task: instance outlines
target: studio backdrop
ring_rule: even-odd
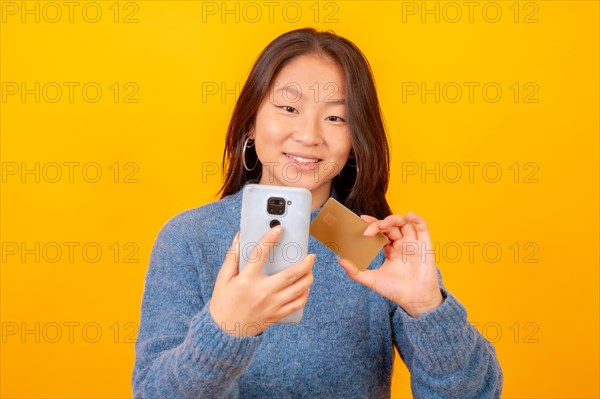
[[[142,293],[152,245],[161,227],[176,213],[214,201],[222,182],[221,162],[225,133],[236,100],[257,54],[280,33],[303,27],[331,30],[353,41],[367,56],[374,74],[391,147],[391,182],[387,196],[395,214],[414,211],[427,219],[446,287],[467,307],[469,320],[495,345],[504,374],[504,398],[599,398],[599,173],[599,1],[129,1],[97,0],[93,1],[1,1],[0,45],[1,213],[1,398],[131,398],[131,380]],[[396,353],[392,390],[394,398],[411,398],[409,373]]]

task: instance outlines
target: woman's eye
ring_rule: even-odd
[[[298,110],[293,107],[285,105],[283,106],[277,106],[287,112],[294,113],[298,113]]]
[[[333,122],[344,122],[346,121],[342,118],[337,116],[328,116],[326,119]]]

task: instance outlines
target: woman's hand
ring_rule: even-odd
[[[376,270],[366,270],[361,272],[345,258],[337,260],[345,270],[351,279],[365,285],[371,289],[400,305],[407,313],[414,317],[418,317],[422,314],[434,309],[444,301],[441,294],[431,240],[426,222],[419,216],[409,211],[407,216],[399,215],[391,215],[382,220],[366,215],[360,217],[369,224],[364,234],[368,236],[373,236],[380,232],[387,236],[390,242],[384,246],[384,250],[386,258],[381,267]]]
[[[258,335],[273,323],[301,308],[306,304],[310,287],[313,281],[312,269],[315,259],[315,254],[310,254],[302,261],[282,271],[271,276],[262,275],[262,268],[270,252],[281,233],[282,227],[276,226],[267,232],[249,259],[242,271],[238,274],[238,267],[240,248],[238,231],[235,237],[217,277],[209,308],[213,320],[225,331],[231,335],[240,336]],[[261,249],[257,255],[257,248]]]

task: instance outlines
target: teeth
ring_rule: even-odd
[[[310,159],[294,156],[287,154],[286,155],[286,156],[299,162],[304,163],[316,163],[320,161],[317,159]]]

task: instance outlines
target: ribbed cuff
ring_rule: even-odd
[[[235,378],[244,370],[249,363],[253,355],[258,348],[264,337],[262,333],[255,336],[248,336],[240,337],[231,335],[221,329],[212,317],[209,311],[209,302],[207,302],[203,308],[190,322],[190,329],[192,333],[192,344],[193,350],[199,362],[208,362],[214,371],[221,370],[223,374],[221,378]]]
[[[467,314],[465,309],[454,296],[442,288],[442,295],[446,298],[439,306],[431,311],[423,314],[417,318],[412,317],[399,306],[394,317],[394,327],[399,329],[398,322],[402,325],[409,340],[413,346],[415,355],[428,371],[438,374],[442,374],[463,366],[467,360],[467,355],[475,343],[477,331],[471,326],[467,319]]]

